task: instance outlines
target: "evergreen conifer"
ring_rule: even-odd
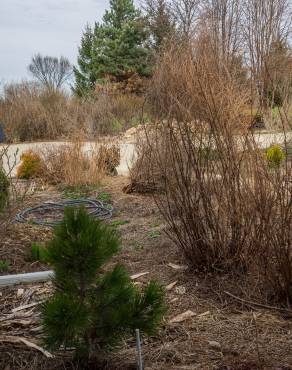
[[[54,237],[47,247],[47,258],[54,270],[53,282],[55,290],[53,295],[43,306],[42,313],[46,344],[50,349],[58,349],[61,345],[65,348],[76,348],[76,355],[82,358],[89,359],[99,355],[103,351],[110,349],[118,345],[123,337],[132,333],[138,327],[142,333],[153,335],[157,330],[165,311],[163,288],[155,282],[150,282],[144,290],[139,290],[132,282],[124,267],[119,264],[105,272],[103,267],[118,251],[120,247],[119,239],[114,229],[89,216],[85,209],[67,208],[62,223],[56,227]]]

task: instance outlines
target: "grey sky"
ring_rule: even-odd
[[[15,82],[29,77],[27,67],[33,54],[40,53],[45,55],[60,56],[62,55],[68,57],[71,62],[75,63],[82,32],[87,23],[92,24],[96,21],[100,20],[106,8],[108,8],[108,0],[0,0],[0,82]]]

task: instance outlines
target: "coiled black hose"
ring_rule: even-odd
[[[102,202],[98,200],[92,199],[73,199],[71,200],[64,200],[57,202],[46,202],[40,205],[33,207],[27,208],[21,211],[16,215],[15,220],[22,223],[29,223],[51,227],[53,227],[62,221],[65,207],[78,207],[83,206],[88,212],[88,214],[101,220],[107,219],[112,216],[113,209],[110,205],[106,205]]]

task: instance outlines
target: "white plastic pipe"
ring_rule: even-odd
[[[49,280],[53,275],[53,271],[51,270],[49,271],[44,271],[29,273],[10,275],[0,276],[0,287],[10,286],[13,285],[23,283],[37,282],[41,282]]]

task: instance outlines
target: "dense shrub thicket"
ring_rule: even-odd
[[[3,96],[0,100],[0,119],[4,126],[6,137],[9,142],[58,139],[70,137],[73,133],[82,131],[86,138],[91,139],[100,135],[115,134],[122,132],[139,123],[144,102],[144,98],[133,94],[106,94],[98,93],[85,100],[72,97],[61,91],[48,91],[34,84],[26,83],[11,85],[5,87]]]
[[[175,47],[162,57],[154,78],[150,95],[151,102],[157,113],[164,117],[167,108],[167,119],[162,120],[150,130],[144,139],[143,162],[150,184],[158,181],[162,191],[154,194],[162,214],[169,225],[168,234],[184,253],[191,266],[197,270],[244,273],[257,271],[256,277],[269,293],[271,298],[287,303],[292,303],[292,209],[291,205],[292,193],[292,163],[279,146],[272,146],[266,153],[259,148],[249,123],[243,124],[240,118],[242,113],[250,103],[249,93],[233,74],[224,74],[224,62],[209,57],[211,53],[207,50],[195,58],[192,49]],[[283,127],[289,127],[288,113],[282,110]],[[157,168],[160,175],[157,179]]]

